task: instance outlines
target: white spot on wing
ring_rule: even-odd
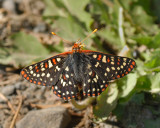
[[[47,73],[47,77],[50,77],[50,73]]]
[[[65,69],[67,71],[69,71],[68,65]]]
[[[104,55],[102,59],[102,62],[106,63],[106,56]]]
[[[97,58],[97,55],[95,54],[94,53],[93,58]]]
[[[98,61],[95,66],[96,67],[98,67],[99,63]]]
[[[52,60],[48,60],[49,69],[50,68],[54,67],[53,66],[52,62],[50,61]]]
[[[60,62],[61,60],[61,58],[57,58],[57,61]]]

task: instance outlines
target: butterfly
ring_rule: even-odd
[[[101,94],[108,87],[109,81],[121,78],[123,77],[133,70],[133,69],[136,65],[135,61],[133,59],[125,57],[117,56],[112,55],[100,52],[88,50],[83,50],[84,44],[83,46],[82,42],[77,41],[72,47],[72,51],[64,52],[47,59],[34,64],[30,65],[23,69],[22,68],[21,74],[23,78],[24,78],[31,83],[33,83],[39,85],[47,86],[51,86],[54,93],[56,95],[61,98],[62,98],[67,101],[74,98],[75,99],[82,99],[85,97],[95,97]],[[96,32],[97,30],[96,28],[92,33]],[[53,33],[51,33],[55,35],[57,34]]]

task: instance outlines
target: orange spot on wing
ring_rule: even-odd
[[[38,85],[42,84],[40,83],[42,82],[38,82]]]
[[[57,94],[56,90],[55,92],[54,90],[54,94]]]
[[[108,84],[106,84],[105,86],[107,89],[108,85]]]
[[[119,64],[121,63],[117,62],[118,65],[121,65]]]
[[[45,85],[47,84],[43,83],[44,86],[47,86]]]
[[[52,86],[52,90],[54,90],[54,86]]]
[[[25,71],[21,71],[21,74],[24,75]]]
[[[110,61],[109,57],[107,60],[108,64]]]
[[[131,71],[130,67],[129,69],[128,67],[128,71]]]
[[[34,84],[36,84],[36,81],[34,81]]]
[[[124,76],[124,74],[121,75]]]
[[[56,60],[54,59],[52,59],[52,61],[55,65],[56,64]]]
[[[117,78],[120,78],[120,75],[117,75]]]
[[[73,98],[75,98],[74,94],[72,97]]]
[[[135,62],[133,60],[132,65],[135,65]]]
[[[90,96],[89,92],[88,95],[89,96]]]
[[[112,79],[115,79],[115,77],[112,77]]]
[[[36,66],[35,68],[37,71],[38,67],[38,66]]]
[[[91,94],[94,96],[95,96],[95,94]]]
[[[128,72],[125,72],[125,74],[128,74]]]
[[[36,72],[39,72],[39,69],[37,69]]]
[[[25,78],[28,80],[29,80],[29,77]]]
[[[63,97],[64,100],[66,100],[66,97]]]
[[[31,83],[34,81],[30,80]]]
[[[86,96],[86,93],[83,93],[84,96]]]
[[[48,68],[48,64],[46,62],[45,64],[45,68]]]
[[[27,74],[24,74],[24,78],[28,77],[27,76]]]
[[[65,74],[64,76],[63,74],[63,78],[66,80]]]
[[[100,93],[97,94],[100,95]]]
[[[131,68],[133,68],[133,65],[130,65]]]
[[[68,99],[71,99],[71,97],[68,97]]]
[[[105,88],[103,88],[102,91],[105,91]]]
[[[61,95],[59,94],[56,96],[61,97]]]
[[[117,60],[120,62],[120,59]]]
[[[98,55],[98,56],[97,60],[101,60],[102,56],[103,55]]]

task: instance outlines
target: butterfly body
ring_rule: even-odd
[[[62,53],[52,57],[45,60],[29,66],[25,68],[21,71],[21,75],[30,82],[35,84],[47,86],[52,86],[53,91],[55,95],[64,99],[65,100],[69,100],[73,98],[78,99],[83,99],[83,97],[90,96],[94,97],[100,95],[108,86],[109,81],[120,78],[128,74],[136,66],[135,61],[129,58],[125,57],[116,56],[103,53],[89,50],[82,50],[83,45],[80,43],[75,43],[73,47],[72,46],[72,51]]]

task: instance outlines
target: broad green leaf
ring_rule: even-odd
[[[26,54],[37,55],[46,55],[50,52],[34,37],[35,36],[29,35],[23,32],[19,32],[19,33],[14,34],[9,38],[12,40],[13,44],[15,47],[15,52],[26,53]]]
[[[123,98],[128,96],[132,91],[136,85],[137,81],[137,77],[138,77],[137,73],[132,73],[128,74],[125,78],[121,79],[117,82],[118,86],[120,89],[120,97]]]
[[[66,10],[63,9],[58,6],[58,0],[57,2],[53,0],[44,0],[44,1],[46,5],[46,7],[43,13],[43,16],[61,16],[66,17],[67,15],[67,14]]]
[[[65,39],[70,41],[74,41],[74,43],[77,39],[81,38],[79,39],[83,39],[85,36],[83,28],[77,23],[76,23],[72,17],[64,18],[60,17],[62,18],[57,19],[53,25],[53,28],[58,28],[59,32],[57,32],[59,36],[63,37]]]
[[[160,58],[160,49],[159,48],[157,49],[150,54],[150,60],[148,60],[145,64],[146,67],[151,69],[152,68],[159,67],[160,65],[160,60],[159,62]]]
[[[136,41],[138,44],[142,45],[142,44],[147,46],[151,45],[149,44],[152,43],[152,37],[148,36],[144,36],[140,35],[142,36],[133,37],[132,39]]]
[[[160,91],[160,72],[158,73],[157,73],[150,75],[151,87],[150,92],[155,93],[159,93]]]
[[[117,34],[118,33],[116,33],[112,30],[107,28],[105,29],[99,30],[97,33],[97,34],[106,40],[108,44],[109,44],[115,49],[120,51],[123,47],[123,44],[121,44],[120,40]]]
[[[146,76],[142,76],[138,78],[136,86],[136,90],[141,91],[149,91],[151,88],[151,83],[150,79],[148,75],[144,75]]]
[[[35,59],[40,58],[39,61],[43,58],[48,55],[49,51],[34,37],[35,36],[29,35],[23,32],[18,32],[20,33],[16,33],[11,36],[10,39],[12,42],[13,46],[9,48],[3,48],[3,50],[0,49],[0,51],[2,54],[0,56],[0,63],[3,64],[7,64],[12,65],[17,68],[20,66],[25,66],[32,63]]]
[[[91,31],[90,27],[92,22],[93,22],[93,21],[90,14],[85,11],[85,9],[87,5],[89,2],[89,0],[78,1],[72,0],[62,0],[69,11],[69,13],[73,16],[74,16],[79,20],[85,24],[86,24],[87,30],[90,31]]]
[[[97,105],[94,107],[93,112],[95,116],[102,119],[106,119],[109,115],[111,111],[115,108],[117,104],[118,90],[116,84],[111,84],[106,91],[101,94],[97,99]]]

